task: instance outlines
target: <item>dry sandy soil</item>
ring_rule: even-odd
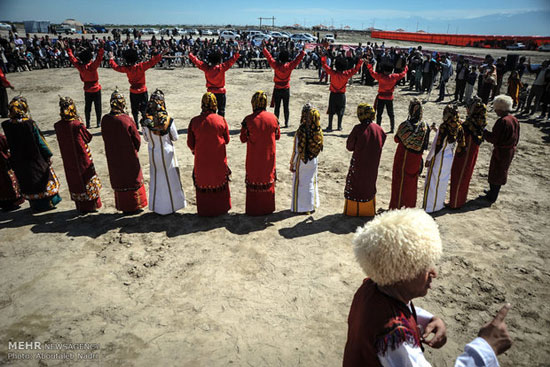
[[[216,218],[198,218],[191,175],[194,158],[185,144],[189,120],[200,111],[200,98],[205,89],[203,73],[194,68],[171,70],[152,69],[146,74],[150,92],[159,87],[166,93],[168,111],[174,118],[180,133],[176,146],[188,207],[166,218],[147,211],[127,217],[116,211],[99,129],[93,128],[92,155],[104,186],[101,193],[104,206],[99,212],[79,217],[70,198],[53,126],[58,119],[58,94],[72,97],[83,114],[83,86],[75,69],[44,70],[7,75],[11,83],[28,99],[33,114],[54,153],[54,168],[60,177],[62,202],[55,211],[33,216],[26,203],[18,211],[0,214],[0,363],[15,366],[123,366],[340,366],[347,333],[347,316],[354,293],[365,276],[354,259],[351,242],[355,229],[367,219],[343,217],[343,190],[351,153],[345,150],[346,136],[356,123],[355,108],[359,102],[373,102],[377,89],[356,84],[348,88],[344,131],[325,134],[325,147],[319,158],[320,208],[312,215],[290,214],[291,180],[288,164],[301,107],[305,102],[312,102],[321,110],[323,127],[327,124],[328,85],[317,85],[314,70],[295,70],[291,84],[291,124],[278,143],[276,213],[263,217],[244,216],[245,197],[244,170],[246,147],[237,139],[241,120],[251,112],[250,97],[256,89],[272,91],[272,71],[230,70],[227,74],[227,119],[232,133],[227,155],[233,174],[231,188],[233,207],[229,214]],[[549,126],[535,120],[521,119],[521,143],[498,202],[490,207],[475,199],[486,188],[491,145],[482,143],[466,206],[458,211],[443,210],[434,215],[444,240],[444,253],[432,291],[415,303],[442,317],[447,324],[449,340],[444,348],[425,352],[434,366],[452,366],[454,358],[506,301],[514,305],[506,321],[515,344],[500,360],[502,366],[548,366],[550,328],[549,211]],[[8,352],[25,352],[36,358],[37,351],[8,351],[8,341],[79,342],[100,344],[93,361],[21,360],[8,359]],[[390,135],[384,147],[378,180],[378,207],[385,210],[389,203],[392,163],[396,145]],[[109,95],[117,85],[128,94],[127,77],[106,68],[99,71],[103,91],[103,112],[107,112]],[[396,121],[404,121],[409,99],[415,94],[398,88],[395,100]],[[444,104],[427,102],[424,114],[426,121],[440,123]],[[147,183],[149,176],[147,146],[143,145],[139,155]],[[488,115],[489,127],[497,120],[492,109]],[[420,202],[424,176],[418,188]],[[382,127],[389,128],[387,115]]]

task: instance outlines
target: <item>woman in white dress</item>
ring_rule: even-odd
[[[291,212],[304,213],[312,213],[320,204],[317,182],[317,170],[318,162],[317,157],[323,147],[323,134],[320,125],[320,113],[309,103],[303,107],[300,125],[294,137],[294,149],[290,164],[290,171],[293,172],[293,184],[291,208]]]
[[[177,130],[173,119],[167,114],[164,95],[162,91],[156,90],[152,95],[149,101],[145,112],[144,117],[141,121],[143,128],[143,136],[148,145],[150,168],[149,199],[149,209],[158,214],[164,215],[173,213],[186,206],[186,202],[180,178],[178,163],[175,154],[175,148],[173,144],[178,138]]]
[[[455,148],[457,145],[461,147],[465,146],[465,140],[463,130],[456,105],[449,105],[445,107],[443,114],[443,122],[438,128],[425,164],[428,169],[426,176],[424,192],[423,207],[428,213],[431,213],[440,210],[444,207],[446,194],[451,171]]]

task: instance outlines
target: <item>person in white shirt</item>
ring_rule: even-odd
[[[389,211],[377,216],[363,227],[359,227],[353,241],[356,258],[364,271],[369,275],[355,294],[348,318],[348,335],[343,360],[343,367],[375,366],[390,367],[426,367],[431,366],[423,354],[424,345],[434,348],[441,348],[446,342],[446,326],[441,319],[422,309],[413,305],[412,299],[425,296],[430,288],[432,280],[438,276],[434,266],[442,254],[442,244],[437,224],[431,216],[419,209],[403,209]],[[512,341],[507,331],[504,319],[511,306],[506,304],[492,321],[481,328],[476,339],[466,345],[464,352],[455,361],[454,367],[499,367],[497,356],[510,348]]]

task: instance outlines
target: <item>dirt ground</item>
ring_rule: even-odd
[[[354,84],[348,88],[344,131],[325,134],[325,147],[319,157],[319,181],[321,205],[313,215],[290,214],[291,179],[288,164],[302,105],[310,101],[320,109],[323,127],[327,125],[328,85],[318,85],[315,70],[295,70],[291,84],[291,121],[277,145],[276,212],[263,218],[244,216],[245,197],[244,170],[246,147],[238,138],[241,120],[251,112],[250,98],[258,88],[272,93],[272,71],[231,69],[227,74],[227,117],[232,139],[227,148],[229,164],[233,172],[231,190],[233,207],[229,214],[216,218],[197,217],[192,177],[193,157],[186,145],[188,121],[200,112],[200,100],[206,86],[202,72],[194,68],[147,71],[147,84],[151,93],[158,87],[166,93],[168,113],[174,117],[180,136],[175,145],[188,207],[164,218],[148,211],[126,217],[115,210],[101,135],[98,128],[92,128],[91,152],[103,186],[101,197],[104,206],[96,213],[79,216],[69,195],[53,125],[58,119],[58,95],[73,97],[83,115],[84,95],[77,71],[71,68],[7,74],[17,91],[9,91],[10,98],[19,92],[27,98],[33,115],[53,151],[53,166],[60,178],[62,201],[56,210],[32,216],[27,203],[14,212],[0,214],[0,364],[18,366],[339,366],[347,336],[347,316],[353,296],[365,276],[354,259],[351,242],[355,229],[367,219],[343,217],[343,191],[351,153],[345,149],[346,136],[357,122],[355,111],[359,102],[373,102],[377,88]],[[442,349],[425,351],[433,366],[452,366],[455,357],[506,301],[514,305],[506,321],[515,344],[500,360],[502,366],[548,366],[550,318],[549,214],[549,125],[537,120],[521,119],[521,140],[507,181],[496,204],[489,206],[476,199],[486,187],[491,145],[483,142],[471,184],[468,203],[458,211],[443,210],[434,214],[444,240],[444,254],[431,292],[415,302],[446,321],[449,341]],[[100,344],[85,361],[72,349],[74,360],[35,359],[40,350],[8,350],[9,343],[23,341]],[[392,162],[396,146],[390,134],[384,147],[378,178],[377,208],[387,209],[390,196]],[[108,97],[117,85],[128,95],[126,75],[100,68],[104,113],[108,112]],[[397,87],[395,95],[396,122],[406,120],[408,100],[416,94]],[[426,122],[440,123],[445,104],[427,102],[424,114]],[[140,158],[147,186],[149,178],[147,147],[143,140]],[[7,358],[13,352],[29,354],[32,360]],[[489,128],[498,119],[490,107]],[[418,195],[421,199],[424,175],[419,181]],[[385,114],[382,127],[390,128]]]

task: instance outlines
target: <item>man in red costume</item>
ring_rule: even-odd
[[[104,53],[103,42],[101,45],[94,61],[92,61],[92,53],[87,48],[78,54],[78,60],[74,55],[72,49],[68,48],[67,53],[71,62],[79,72],[81,80],[84,82],[85,100],[85,112],[86,128],[90,128],[91,107],[93,102],[95,108],[97,127],[99,127],[102,112],[101,105],[101,86],[98,81],[98,75],[97,70],[103,58]]]
[[[382,65],[383,74],[381,74],[374,71],[371,64],[368,62],[367,67],[373,78],[379,82],[378,89],[378,94],[376,98],[375,107],[376,111],[377,109],[376,123],[381,126],[383,112],[385,107],[387,108],[387,112],[390,119],[390,126],[391,128],[389,133],[393,133],[394,131],[395,120],[393,108],[393,93],[395,86],[400,79],[404,78],[407,75],[408,67],[407,65],[401,73],[392,73],[393,65]],[[370,60],[370,56],[368,56],[368,60]]]
[[[148,102],[148,96],[146,84],[145,72],[162,60],[163,55],[169,50],[164,50],[145,62],[137,63],[138,59],[137,51],[133,48],[126,50],[123,56],[126,62],[127,66],[120,66],[114,61],[112,51],[110,55],[109,65],[116,71],[127,74],[127,77],[130,84],[130,99],[132,115],[136,124],[139,122],[139,112],[143,112]]]
[[[141,167],[138,154],[141,143],[140,135],[135,123],[126,113],[126,102],[122,94],[117,90],[112,93],[110,101],[111,111],[102,118],[101,131],[104,142],[110,180],[115,196],[116,209],[128,213],[137,212],[148,204]]]
[[[285,49],[280,50],[278,57],[278,61],[275,61],[270,52],[265,48],[263,48],[263,52],[269,64],[274,70],[274,82],[275,84],[273,93],[274,113],[278,120],[279,115],[281,100],[283,103],[285,122],[285,127],[288,127],[289,117],[290,80],[292,71],[297,67],[305,55],[305,51],[303,49],[300,53],[293,61],[289,62],[289,52]]]
[[[331,69],[326,62],[326,56],[321,57],[321,63],[323,68],[330,76],[330,91],[328,111],[329,117],[329,124],[326,131],[332,131],[332,122],[334,114],[336,114],[338,119],[338,130],[342,130],[342,121],[346,105],[346,87],[349,79],[360,70],[363,62],[362,58],[353,69],[346,70],[347,66],[347,62],[345,58],[341,57],[338,57],[335,62],[335,66],[336,70]]]
[[[264,215],[272,213],[275,209],[276,154],[276,142],[280,137],[280,131],[277,118],[273,113],[266,111],[267,103],[267,95],[262,91],[257,91],[252,98],[252,102],[253,113],[245,117],[241,128],[240,141],[247,144],[246,169],[246,214],[251,215]]]
[[[193,182],[196,188],[196,195],[197,211],[200,216],[217,216],[227,213],[231,207],[229,183],[230,170],[227,163],[226,146],[230,141],[228,124],[223,116],[216,114],[217,102],[215,94],[208,92],[203,95],[201,103],[202,113],[191,120],[188,129],[187,143],[194,156]]]
[[[225,78],[225,72],[232,67],[234,63],[240,58],[239,47],[238,45],[232,57],[228,60],[222,63],[222,54],[217,50],[211,52],[208,56],[208,64],[200,60],[193,54],[189,52],[189,58],[198,68],[205,73],[207,91],[212,93],[216,96],[218,114],[223,117],[225,114],[226,99]]]

